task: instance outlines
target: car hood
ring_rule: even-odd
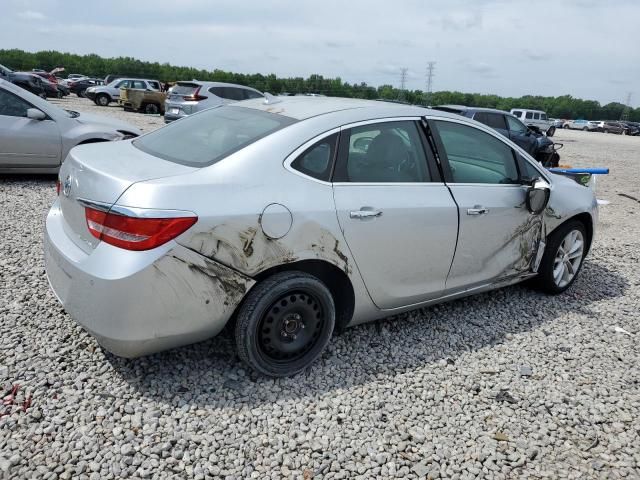
[[[104,116],[85,113],[80,113],[80,116],[74,118],[77,122],[88,125],[93,125],[101,127],[109,127],[115,130],[121,130],[141,135],[142,131],[138,128],[128,123],[119,120]]]

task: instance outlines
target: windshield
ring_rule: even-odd
[[[133,145],[144,152],[172,162],[195,167],[202,167],[211,165],[233,153],[270,134],[295,122],[292,118],[248,108],[229,106],[220,106],[185,118],[135,140]]]

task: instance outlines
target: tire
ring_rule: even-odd
[[[554,133],[555,135],[556,128],[555,126],[551,126],[547,131],[546,135],[548,136],[546,137],[553,137]]]
[[[80,98],[84,98],[85,96],[85,89],[79,91],[75,94]]]
[[[627,135],[627,130],[622,130],[621,134],[623,135]]]
[[[159,114],[160,110],[159,106],[153,103],[149,103],[144,105],[143,110],[145,114]]]
[[[584,128],[581,130],[586,131],[589,129],[587,127],[582,127]]]
[[[95,99],[95,103],[99,106],[107,107],[109,104],[111,100],[107,94],[102,93],[97,95]]]
[[[563,127],[563,129],[569,129],[570,127],[569,126],[565,124]]]
[[[609,132],[609,130],[605,129],[604,128],[603,132],[608,134]]]
[[[587,237],[584,224],[576,220],[571,220],[554,231],[548,239],[545,251],[539,269],[538,274],[533,283],[535,287],[549,294],[559,294],[569,288],[578,276],[586,253]],[[568,245],[569,257],[563,256],[560,251],[561,247],[566,248]],[[576,244],[571,242],[578,240],[582,243],[578,253],[576,249],[571,253]],[[565,259],[569,259],[570,269]],[[571,255],[576,255],[572,259]]]
[[[250,291],[237,312],[235,335],[237,351],[241,360],[254,370],[264,375],[276,377],[291,376],[303,370],[313,363],[323,352],[331,337],[335,324],[335,306],[333,298],[329,290],[317,277],[301,272],[280,272],[260,282]]]

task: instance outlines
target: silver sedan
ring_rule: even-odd
[[[281,377],[299,372],[318,358],[336,329],[531,279],[541,289],[555,295],[573,284],[591,244],[597,220],[597,203],[592,188],[542,169],[526,152],[487,126],[457,115],[410,106],[352,99],[271,96],[206,110],[131,141],[81,146],[71,151],[60,171],[61,192],[46,218],[45,249],[46,269],[52,288],[67,311],[108,350],[120,356],[133,357],[213,337],[232,321],[239,357],[258,372]]]
[[[0,173],[57,173],[62,162],[72,147],[80,144],[120,140],[137,136],[142,133],[139,129],[127,123],[104,117],[62,109],[10,83],[0,79]]]

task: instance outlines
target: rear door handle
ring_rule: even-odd
[[[360,210],[356,211],[351,211],[350,214],[350,218],[355,219],[362,219],[378,217],[382,215],[382,211],[376,210]]]
[[[470,215],[483,215],[489,213],[489,209],[488,208],[477,205],[472,208],[467,209],[467,214]]]

